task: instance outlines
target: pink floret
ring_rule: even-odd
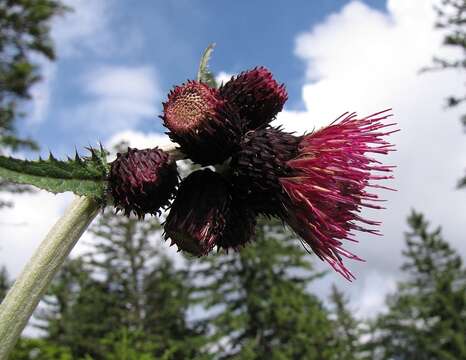
[[[333,268],[349,280],[355,277],[344,265],[342,257],[358,260],[362,259],[343,248],[343,240],[355,241],[352,231],[356,230],[379,235],[379,231],[375,228],[380,222],[364,219],[359,214],[362,207],[381,209],[379,195],[368,192],[367,188],[377,188],[392,189],[372,183],[372,181],[392,179],[391,171],[395,167],[383,165],[368,154],[387,154],[394,150],[393,145],[386,141],[384,137],[399,130],[391,128],[396,124],[385,122],[392,115],[386,110],[358,120],[356,113],[345,113],[330,125],[315,132],[304,136],[299,145],[299,155],[286,163],[293,170],[294,176],[279,179],[289,199],[286,205],[286,220],[291,227],[311,248],[321,259],[327,261]]]

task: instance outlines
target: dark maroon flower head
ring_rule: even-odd
[[[217,245],[218,249],[223,249],[227,252],[231,249],[235,251],[238,251],[248,243],[254,240],[255,236],[255,230],[257,213],[253,210],[244,202],[235,196],[233,196],[228,217],[228,220],[222,237],[218,240]]]
[[[343,240],[354,241],[352,231],[355,230],[378,234],[377,230],[372,227],[381,223],[362,218],[359,214],[361,207],[383,208],[375,203],[381,201],[376,194],[368,192],[366,188],[388,188],[373,184],[372,180],[390,179],[392,167],[383,165],[377,160],[369,156],[370,153],[385,154],[394,150],[392,145],[384,140],[385,136],[397,131],[386,129],[394,124],[383,124],[390,115],[385,111],[358,120],[355,114],[345,114],[329,126],[303,137],[300,143],[298,156],[286,162],[287,166],[292,169],[293,175],[280,178],[280,182],[289,199],[285,204],[286,210],[283,218],[320,258],[326,261],[338,272],[349,280],[354,277],[343,263],[342,256],[357,260],[362,259],[343,248]],[[383,174],[373,174],[378,172]]]
[[[227,184],[222,176],[208,169],[193,172],[181,182],[177,195],[173,203],[169,214],[164,225],[165,235],[166,239],[170,238],[178,247],[179,249],[197,256],[206,255],[211,251],[223,233],[227,219],[230,205],[230,196]]]
[[[249,204],[250,207],[259,213],[269,216],[274,216],[279,214],[282,208],[281,204],[284,195],[279,179],[291,174],[291,169],[286,165],[286,161],[290,160],[298,155],[298,145],[302,138],[285,132],[278,128],[267,127],[266,128],[248,132],[243,138],[241,145],[241,150],[234,155],[230,163],[232,174],[232,178],[233,186],[238,197]]]
[[[255,218],[250,211],[243,208],[240,203],[233,199],[231,192],[231,187],[223,176],[208,169],[203,169],[192,173],[182,181],[176,198],[172,205],[164,227],[166,239],[170,238],[179,249],[197,256],[207,255],[216,245],[222,248],[237,248],[249,241],[254,233]]]
[[[109,190],[113,198],[114,206],[119,210],[123,210],[128,217],[132,212],[140,218],[144,218],[144,214],[154,214],[158,213],[160,209],[167,206],[174,193],[178,184],[178,174],[175,162],[171,160],[168,154],[162,150],[157,148],[140,150],[128,148],[126,153],[118,153],[116,160],[112,162],[109,177]]]
[[[241,118],[245,120],[247,129],[255,129],[263,126],[269,124],[282,109],[287,99],[287,93],[284,84],[278,84],[273,78],[273,76],[269,70],[263,67],[259,67],[248,71],[243,72],[220,87],[219,91],[221,96],[229,102],[235,105],[239,110]]]
[[[172,140],[178,143],[182,152],[196,162],[202,165],[209,165],[221,163],[228,158],[239,141],[240,134],[237,126],[240,122],[237,112],[220,97],[217,89],[211,88],[206,84],[194,81],[188,81],[187,83],[174,88],[169,94],[167,103],[163,103],[164,113],[162,117],[164,124],[169,130],[168,134]]]

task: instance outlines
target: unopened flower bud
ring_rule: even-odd
[[[219,89],[219,93],[225,100],[234,105],[239,109],[239,113],[245,124],[245,129],[255,129],[263,126],[269,124],[282,109],[287,99],[287,93],[284,85],[276,82],[273,78],[273,76],[269,70],[263,67],[259,67],[248,71],[243,72],[226,83]]]
[[[231,186],[223,176],[208,169],[195,171],[182,181],[177,196],[172,205],[164,227],[166,239],[171,239],[172,243],[177,245],[179,249],[197,256],[207,255],[215,246],[226,249],[237,249],[246,243],[253,237],[255,221],[255,216],[251,211],[242,207],[231,194]]]
[[[140,150],[128,148],[127,153],[118,153],[116,160],[112,162],[109,177],[109,189],[113,198],[114,206],[119,210],[123,210],[128,217],[132,212],[140,218],[143,218],[145,214],[155,214],[159,212],[161,208],[166,207],[171,199],[178,184],[178,175],[176,163],[170,159],[169,154],[158,148]]]

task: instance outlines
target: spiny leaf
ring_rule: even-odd
[[[107,185],[106,179],[108,170],[106,158],[107,153],[101,146],[100,149],[88,148],[90,152],[90,156],[86,157],[80,157],[77,153],[73,159],[68,157],[68,160],[64,161],[58,160],[50,153],[49,157],[45,160],[40,158],[36,161],[22,160],[10,157],[0,156],[0,178],[16,183],[32,185],[45,190],[55,193],[70,191],[78,195],[88,196],[100,199],[104,199]]]
[[[213,74],[209,69],[208,64],[212,55],[215,46],[214,42],[207,47],[202,56],[199,67],[197,78],[198,81],[201,82],[205,83],[210,86],[216,88],[218,87],[217,83]]]

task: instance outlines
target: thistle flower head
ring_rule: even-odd
[[[391,167],[382,165],[379,161],[369,156],[370,153],[385,154],[393,150],[391,145],[382,138],[391,133],[386,128],[394,124],[382,123],[389,115],[383,112],[358,120],[355,114],[351,114],[316,132],[300,137],[285,133],[279,129],[268,128],[249,132],[244,138],[241,149],[231,160],[233,185],[238,193],[255,211],[271,216],[278,216],[288,224],[320,258],[326,261],[346,278],[351,279],[352,275],[343,264],[342,256],[357,260],[361,259],[343,248],[343,240],[354,240],[352,231],[357,230],[377,234],[375,229],[361,226],[360,223],[371,226],[378,226],[379,222],[364,219],[359,214],[361,207],[382,208],[374,202],[380,201],[377,195],[367,192],[367,188],[384,188],[371,182],[373,180],[389,179]],[[381,171],[382,175],[373,174]]]
[[[165,239],[171,239],[173,244],[177,245],[179,249],[197,256],[206,255],[216,246],[227,249],[231,248],[236,249],[243,245],[251,239],[254,231],[255,215],[232,197],[230,185],[223,176],[208,169],[202,169],[194,172],[182,181],[176,198],[172,205],[171,209],[164,226],[165,234]]]
[[[217,89],[211,88],[206,84],[194,81],[188,81],[187,83],[176,87],[169,94],[167,103],[163,103],[164,113],[162,117],[165,126],[170,130],[168,134],[172,140],[178,143],[182,151],[194,161],[203,165],[221,163],[229,157],[240,136],[236,126],[239,122],[238,113],[219,96]]]
[[[393,150],[393,146],[384,140],[384,136],[396,131],[386,129],[395,124],[386,124],[382,122],[390,116],[385,112],[380,112],[362,119],[357,119],[355,114],[345,115],[327,127],[303,137],[299,144],[299,155],[285,163],[292,171],[293,175],[279,178],[280,183],[288,196],[285,206],[284,219],[303,239],[320,258],[326,261],[338,272],[350,281],[353,276],[343,263],[342,256],[357,260],[362,259],[343,248],[343,240],[353,240],[353,229],[378,235],[378,230],[373,228],[381,223],[362,218],[359,214],[361,207],[381,209],[377,202],[381,201],[376,194],[368,192],[366,188],[385,188],[382,186],[373,184],[372,181],[393,178],[390,174],[392,167],[383,165],[377,160],[369,156],[370,153],[385,154]]]
[[[397,130],[389,130],[385,121],[390,115],[385,111],[360,119],[354,114],[345,114],[329,126],[320,130],[300,137],[269,126],[286,101],[287,95],[284,85],[277,83],[266,68],[260,67],[241,73],[215,90],[203,83],[192,81],[173,89],[164,105],[163,119],[171,138],[180,144],[181,150],[193,160],[203,165],[221,163],[228,159],[227,178],[208,170],[195,172],[184,181],[165,225],[166,237],[170,237],[179,247],[197,255],[207,254],[214,246],[227,249],[240,247],[252,238],[257,214],[279,217],[290,226],[315,253],[350,281],[353,276],[343,263],[342,257],[362,259],[343,248],[343,240],[354,240],[354,229],[378,235],[376,227],[380,222],[364,219],[360,214],[362,207],[380,208],[377,195],[369,192],[369,188],[385,188],[371,181],[391,178],[390,172],[393,167],[383,165],[369,153],[386,154],[394,149],[383,137]]]
[[[140,150],[128,148],[127,153],[118,153],[116,160],[112,162],[109,175],[109,190],[113,198],[114,206],[119,210],[123,210],[128,217],[132,212],[140,218],[143,218],[145,214],[154,214],[158,213],[160,209],[168,205],[178,184],[178,175],[176,163],[170,159],[169,155],[162,150],[157,148]]]
[[[271,122],[274,118],[282,109],[287,99],[287,93],[284,84],[278,84],[274,79],[270,71],[263,67],[259,67],[248,71],[243,72],[220,87],[219,92],[222,97],[230,103],[234,104],[239,110],[240,117],[244,120],[246,129],[255,129],[264,126]]]

